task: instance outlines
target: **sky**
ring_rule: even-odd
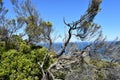
[[[66,22],[71,23],[73,21],[75,21],[81,18],[79,17],[84,14],[87,8],[88,8],[89,0],[32,0],[33,3],[39,12],[41,17],[45,20],[47,21],[51,21],[53,25],[54,33],[53,31],[53,36],[57,35],[61,35],[62,37],[57,39],[58,42],[60,42],[64,39],[62,39],[64,34],[64,28],[65,26],[63,22],[63,17],[65,18]],[[120,6],[120,0],[103,0],[102,4],[101,5],[101,9],[102,9],[97,15],[94,20],[97,24],[101,25],[101,26],[104,36],[107,36],[107,40],[112,41],[110,40],[114,40],[117,36],[120,37],[120,8],[119,10]],[[12,17],[14,16],[14,14],[12,8],[13,8],[10,2],[10,0],[3,0],[5,4],[5,8],[6,6],[9,10],[9,15],[7,16]],[[72,38],[72,41],[76,41],[76,39],[74,38]]]

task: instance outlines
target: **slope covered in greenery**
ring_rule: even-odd
[[[23,40],[18,36],[14,36],[14,45],[11,40],[9,43],[10,43],[9,48],[8,50],[8,47],[6,51],[6,46],[4,41],[3,40],[0,44],[0,79],[9,80],[22,80],[20,79],[29,80],[38,80],[42,78],[42,74],[41,69],[39,64],[42,62],[44,57],[47,52],[48,54],[48,50],[45,48],[44,47],[42,48],[37,47],[33,49],[33,47]],[[45,64],[43,67],[46,72],[47,70],[47,69],[49,66],[53,61],[54,60],[50,58],[50,54],[46,59]]]

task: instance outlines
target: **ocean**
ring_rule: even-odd
[[[83,49],[85,46],[89,44],[89,42],[70,42],[67,47],[67,49],[74,48],[76,48],[76,51],[78,49],[79,50]],[[54,50],[57,52],[59,52],[59,49],[60,51],[63,45],[63,43],[61,42],[55,42],[57,43],[53,43],[52,48]],[[48,48],[49,46],[49,44],[45,43],[41,44],[40,45],[45,47]]]
[[[113,41],[115,42],[111,41],[106,41],[105,44],[100,43],[99,45],[98,43],[96,47],[93,42],[70,42],[67,47],[65,53],[66,54],[70,54],[70,52],[72,52],[74,50],[82,50],[86,45],[87,47],[87,45],[92,43],[92,47],[90,51],[91,55],[94,57],[99,58],[105,60],[110,60],[114,58],[116,57],[114,56],[120,56],[120,50],[118,49],[120,45],[120,41]],[[55,43],[53,43],[52,48],[52,49],[56,51],[56,53],[60,54],[58,53],[61,51],[63,43],[59,42]],[[45,43],[44,44],[40,44],[40,45],[45,47],[48,48],[49,46],[49,44]],[[97,48],[95,51],[94,48]],[[114,48],[113,50],[111,49]],[[100,47],[101,46],[103,47]]]

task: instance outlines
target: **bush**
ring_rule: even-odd
[[[41,70],[38,64],[38,62],[42,62],[43,58],[47,52],[47,49],[43,48],[40,49],[32,50],[31,50],[29,54],[25,54],[24,52],[18,51],[14,49],[12,49],[3,53],[3,55],[1,57],[0,72],[0,77],[1,79],[14,80],[20,80],[24,79],[29,80],[37,80],[41,79],[42,75]],[[48,55],[48,59],[47,57],[44,67],[44,69],[47,69],[51,62],[52,61],[50,57]]]

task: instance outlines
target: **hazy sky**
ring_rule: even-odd
[[[44,20],[48,20],[52,22],[53,23],[54,33],[57,34],[63,35],[64,33],[64,26],[65,26],[63,22],[63,17],[65,17],[66,21],[69,22],[75,21],[79,19],[82,14],[84,14],[88,6],[89,2],[89,0],[32,0],[33,3],[39,11],[41,15]],[[120,37],[120,19],[119,21],[120,17],[120,0],[103,0],[102,5],[101,3],[101,8],[102,8],[101,12],[96,16],[94,21],[102,26],[103,33],[106,37],[107,35],[107,40],[113,40],[116,36]],[[2,0],[5,2],[5,6],[10,9],[9,12],[10,14],[7,16],[14,16],[12,9],[12,7],[9,1],[10,0]],[[58,39],[58,41],[61,41],[61,39]],[[73,39],[72,39],[73,41],[75,40]]]

